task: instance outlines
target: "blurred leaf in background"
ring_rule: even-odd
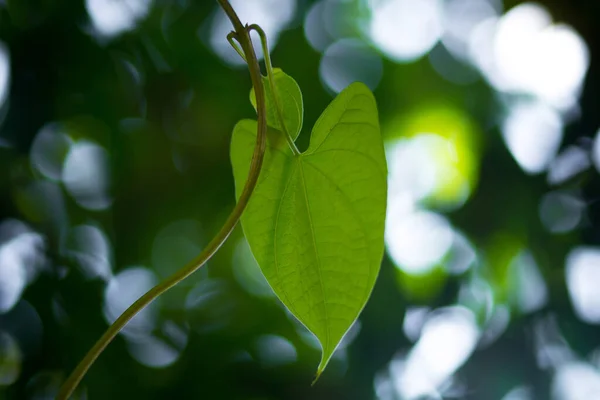
[[[543,0],[535,3],[512,0],[231,0],[243,22],[259,24],[268,35],[274,63],[299,82],[304,100],[304,125],[297,142],[301,151],[308,147],[309,129],[334,96],[354,81],[364,82],[376,95],[389,169],[384,261],[370,301],[341,344],[317,385],[310,386],[320,349],[317,340],[280,305],[262,275],[239,228],[207,266],[136,317],[90,370],[76,396],[91,399],[398,399],[441,398],[523,400],[600,398],[600,199],[599,32],[600,3],[582,0]],[[215,2],[140,0],[32,1],[0,0],[0,399],[51,399],[62,381],[115,317],[145,290],[196,256],[219,228],[236,201],[229,157],[230,132],[236,122],[255,113],[247,98],[251,79],[225,38],[231,27]]]

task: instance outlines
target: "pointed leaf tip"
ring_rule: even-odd
[[[318,370],[312,382],[311,383],[311,387],[315,385],[319,379],[323,371],[323,369],[318,369]]]

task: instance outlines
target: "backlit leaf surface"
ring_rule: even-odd
[[[336,348],[367,302],[377,277],[384,249],[383,241],[387,186],[387,169],[374,96],[366,86],[355,82],[338,95],[321,116],[312,131],[309,148],[298,157],[292,153],[282,133],[270,128],[264,164],[258,184],[242,218],[243,229],[252,251],[262,271],[275,293],[284,304],[321,342],[322,356],[318,369],[317,376],[322,372]],[[231,156],[235,179],[237,197],[241,193],[247,177],[256,139],[257,122],[244,119],[236,125],[232,139]]]
[[[273,69],[273,76],[278,95],[282,108],[284,121],[287,131],[295,141],[302,128],[303,116],[303,105],[302,94],[300,88],[294,79],[278,68]],[[270,87],[270,83],[268,77],[263,77],[263,84],[265,89],[267,108],[267,121],[268,125],[276,129],[281,130],[281,126]],[[250,94],[251,103],[256,110],[256,100],[253,88]]]

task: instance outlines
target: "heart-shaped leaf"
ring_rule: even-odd
[[[302,94],[299,86],[293,78],[285,73],[280,68],[273,68],[273,76],[280,103],[282,108],[284,123],[287,129],[288,134],[295,140],[300,132],[302,127],[303,119],[303,105]],[[263,84],[265,88],[267,111],[267,121],[268,125],[278,130],[282,130],[274,99],[272,93],[268,77],[263,77]],[[256,101],[254,89],[252,89],[250,96],[251,103],[256,110]]]
[[[270,128],[264,164],[258,184],[242,217],[242,226],[253,253],[263,273],[276,294],[283,303],[321,342],[322,356],[317,373],[317,378],[327,364],[336,348],[367,302],[377,277],[383,253],[384,218],[386,213],[387,169],[375,100],[369,89],[361,83],[354,83],[343,91],[328,107],[317,122],[313,130],[308,151],[296,156],[292,153],[283,134]],[[236,125],[232,139],[231,156],[238,198],[247,178],[256,139],[257,121],[243,120]]]

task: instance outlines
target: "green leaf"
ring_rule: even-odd
[[[300,88],[294,79],[278,68],[273,68],[273,76],[278,95],[282,108],[285,126],[289,135],[295,140],[300,132],[303,124],[303,105],[302,94]],[[269,126],[278,130],[282,130],[275,102],[273,98],[269,80],[267,77],[263,77],[263,82],[266,94],[267,114],[267,122]],[[256,110],[256,103],[254,88],[250,92],[250,101]]]
[[[318,120],[313,130],[308,150],[298,156],[294,156],[281,132],[269,129],[265,160],[258,184],[242,217],[242,226],[253,253],[262,271],[275,293],[283,303],[321,342],[322,356],[317,373],[317,378],[326,366],[336,348],[367,302],[377,277],[384,250],[383,240],[387,187],[387,168],[375,100],[369,89],[359,82],[347,87],[328,107]],[[236,125],[232,139],[231,156],[238,199],[246,180],[256,140],[257,121],[243,120]]]

